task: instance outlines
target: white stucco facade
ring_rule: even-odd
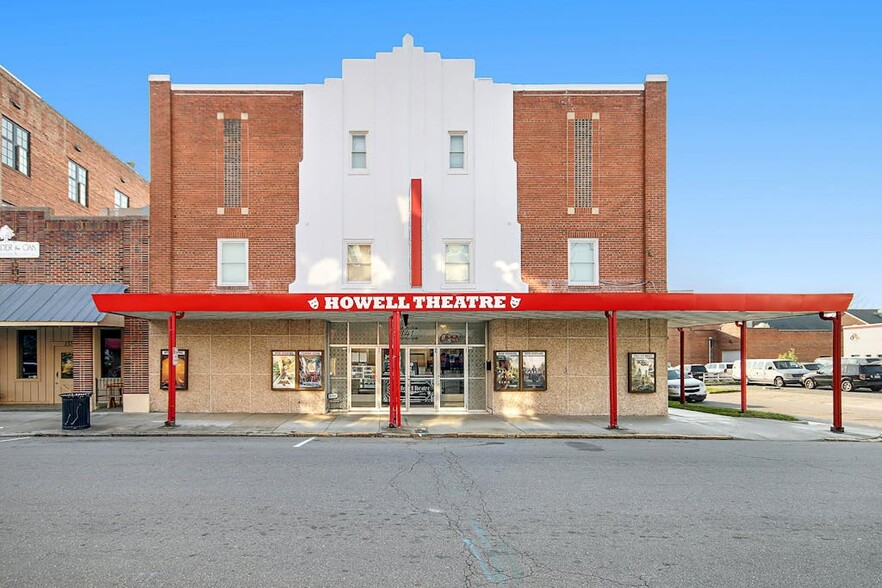
[[[303,134],[303,159],[300,166],[299,222],[296,228],[296,280],[289,285],[289,292],[379,291],[398,292],[411,291],[411,231],[410,190],[412,178],[422,180],[422,284],[421,291],[467,290],[509,292],[528,291],[520,276],[520,227],[517,220],[517,176],[513,153],[513,86],[475,78],[474,60],[447,59],[414,46],[409,34],[391,53],[379,53],[375,59],[343,60],[343,77],[304,87]],[[445,282],[445,243],[470,243],[471,279],[467,282]],[[371,283],[349,283],[346,279],[346,247],[348,243],[369,244],[372,252]],[[465,169],[450,169],[450,133],[465,135]],[[366,169],[352,169],[352,133],[366,135]]]

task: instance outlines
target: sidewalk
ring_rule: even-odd
[[[795,423],[771,420],[727,417],[671,408],[668,416],[620,418],[618,430],[608,430],[608,417],[580,417],[545,415],[509,417],[489,414],[404,415],[401,429],[388,429],[388,414],[338,414],[316,415],[219,413],[206,414],[178,413],[175,427],[165,427],[166,413],[126,413],[110,410],[101,410],[91,413],[91,428],[79,430],[62,430],[60,410],[0,410],[0,437],[41,436],[89,437],[132,436],[328,436],[401,438],[476,437],[513,438],[643,438],[666,439],[726,439],[793,441],[861,441],[882,440],[882,429],[848,425],[844,434],[830,432],[830,423],[801,421]]]

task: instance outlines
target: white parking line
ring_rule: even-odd
[[[0,440],[0,443],[8,442],[10,441],[14,441],[28,439],[31,437],[21,437],[19,438],[13,438]]]
[[[316,439],[316,437],[311,437],[295,445],[294,444],[294,448],[299,448]]]

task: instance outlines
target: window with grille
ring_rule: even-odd
[[[351,170],[367,170],[367,133],[351,133]]]
[[[237,208],[242,207],[241,173],[241,120],[235,119],[224,119],[224,207]]]
[[[452,170],[464,170],[465,166],[466,146],[465,141],[466,137],[465,133],[457,132],[450,134],[449,161],[449,168]]]
[[[568,285],[598,285],[598,239],[568,239]]]
[[[114,190],[114,207],[118,209],[127,208],[129,207],[129,197],[123,193],[118,190]]]
[[[88,206],[88,174],[87,170],[78,164],[69,160],[69,199],[85,207]]]
[[[347,264],[346,281],[352,283],[367,282],[371,282],[372,278],[372,246],[368,243],[349,243],[347,246]]]
[[[592,206],[593,185],[593,131],[591,119],[575,119],[574,159],[574,207],[579,208],[587,208]]]
[[[248,286],[248,239],[218,239],[218,286]]]
[[[2,163],[17,170],[26,175],[29,175],[29,132],[24,129],[6,117],[2,117]]]
[[[445,282],[450,283],[471,283],[470,243],[466,242],[447,242],[445,245]]]

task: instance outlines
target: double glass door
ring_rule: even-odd
[[[401,348],[400,370],[401,378],[399,393],[403,410],[420,409],[465,408],[465,348],[408,346]],[[350,354],[351,408],[367,408],[388,407],[390,397],[389,348],[370,347],[358,348],[352,347]]]

